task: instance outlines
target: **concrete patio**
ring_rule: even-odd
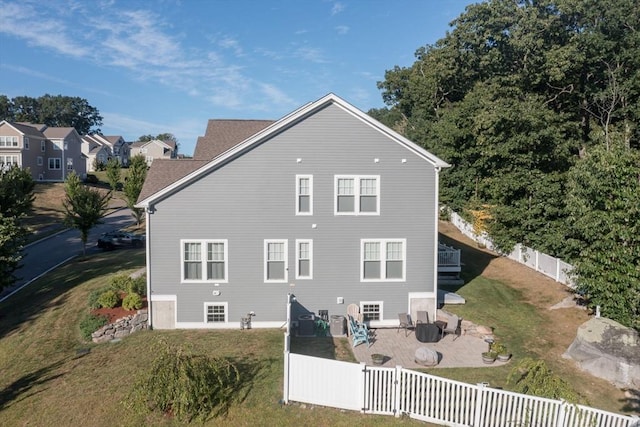
[[[394,328],[374,329],[374,338],[370,341],[371,345],[361,344],[352,349],[358,361],[371,365],[371,355],[377,353],[385,355],[385,361],[382,366],[391,367],[399,365],[405,368],[428,368],[418,364],[414,360],[415,353],[418,348],[423,347],[437,351],[439,355],[439,363],[434,368],[481,367],[501,366],[508,362],[501,362],[497,361],[492,364],[484,364],[480,355],[488,349],[488,344],[482,338],[471,335],[462,335],[458,337],[454,335],[447,335],[437,343],[422,343],[417,340],[414,331],[410,331],[407,337],[403,328],[398,331]]]

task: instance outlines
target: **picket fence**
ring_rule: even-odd
[[[574,267],[558,258],[546,254],[525,246],[521,244],[517,244],[512,252],[505,256],[541,273],[555,280],[556,281],[572,288],[574,287],[574,282],[571,273]],[[451,223],[466,236],[489,249],[495,251],[495,246],[487,234],[476,235],[473,230],[473,226],[461,217],[455,212],[451,212]]]
[[[448,426],[491,427],[525,426],[566,427],[640,427],[640,418],[612,413],[585,406],[572,404],[562,401],[520,394],[488,387],[485,383],[474,385],[447,379],[399,367],[389,368],[318,358],[289,352],[285,343],[285,390],[284,402],[294,401],[374,414],[391,415],[396,417],[407,415],[415,419]]]

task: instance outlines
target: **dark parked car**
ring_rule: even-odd
[[[144,246],[144,236],[126,232],[115,231],[111,232],[103,233],[98,240],[97,246],[105,250],[109,250],[118,247],[131,247],[138,248]]]

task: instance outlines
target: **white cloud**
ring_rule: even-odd
[[[325,59],[323,54],[321,50],[316,48],[308,47],[301,47],[295,50],[295,56],[303,59],[304,60],[316,63],[328,63],[329,61]]]
[[[50,17],[43,12],[42,8],[35,8],[28,4],[3,3],[0,8],[0,32],[19,38],[23,39],[31,46],[35,46],[50,49],[61,54],[76,57],[82,57],[88,54],[89,50],[77,43],[65,33],[67,29],[62,21]]]
[[[350,28],[350,27],[344,25],[340,25],[340,26],[335,27],[336,30],[339,35],[344,35],[348,33]]]
[[[331,15],[335,15],[340,13],[345,9],[345,5],[343,3],[339,2],[335,2],[331,10]]]

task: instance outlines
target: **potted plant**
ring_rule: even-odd
[[[371,355],[371,358],[374,365],[382,365],[384,362],[385,357],[383,354],[375,353]]]
[[[497,353],[495,353],[492,349],[491,351],[483,352],[482,355],[482,359],[485,364],[490,364],[494,363],[497,357]]]
[[[508,351],[506,345],[500,342],[495,342],[492,346],[492,352],[496,353],[497,357],[498,360],[504,362],[508,361],[510,359],[511,355]]]

